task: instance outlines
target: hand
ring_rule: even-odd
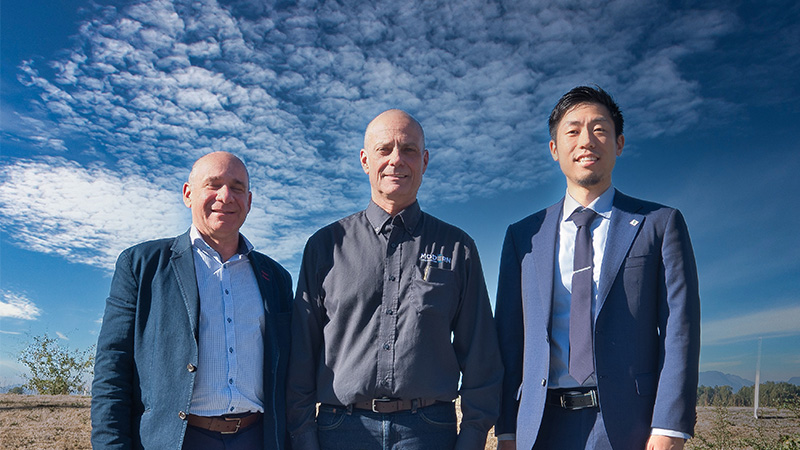
[[[500,450],[516,450],[516,441],[514,440],[498,440],[498,444],[497,449]]]
[[[646,450],[683,450],[685,442],[683,438],[658,435],[651,435],[647,443]]]

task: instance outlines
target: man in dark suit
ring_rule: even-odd
[[[175,238],[146,242],[123,251],[117,262],[98,341],[92,402],[92,444],[94,449],[286,449],[285,384],[290,338],[291,276],[276,262],[255,250],[239,231],[249,211],[252,197],[247,170],[241,160],[228,152],[214,152],[197,160],[183,189],[184,204],[192,210],[191,230]]]
[[[496,309],[496,320],[505,371],[501,415],[496,425],[499,449],[681,449],[694,430],[700,340],[700,314],[697,271],[685,221],[678,210],[633,198],[613,189],[611,175],[624,144],[622,115],[611,97],[600,88],[576,87],[561,98],[550,116],[550,152],[567,179],[567,195],[561,201],[508,227],[502,251]]]

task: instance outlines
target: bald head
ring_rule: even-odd
[[[407,127],[415,128],[422,140],[421,145],[424,149],[424,132],[420,123],[412,116],[403,110],[395,109],[390,109],[380,114],[369,123],[365,132],[365,140],[364,144],[366,149],[370,137],[377,133],[382,133],[386,130],[393,130],[404,129]]]
[[[242,170],[245,175],[245,180],[248,190],[249,188],[249,174],[245,165],[241,159],[231,153],[223,151],[217,151],[205,155],[196,160],[192,167],[191,171],[188,178],[188,183],[192,184],[197,182],[201,172],[204,172],[206,167],[223,165]]]

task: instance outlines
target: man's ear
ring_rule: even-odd
[[[186,207],[191,208],[191,188],[190,184],[188,182],[184,183],[182,191],[183,195],[182,194],[183,201]]]
[[[362,148],[360,152],[360,159],[362,167],[362,168],[366,174],[369,174],[369,167],[367,154],[366,150]]]
[[[549,147],[551,155],[554,161],[558,161],[558,155],[556,146],[556,142],[552,139],[549,143]]]

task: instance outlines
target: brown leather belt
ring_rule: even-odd
[[[547,391],[547,404],[561,407],[568,410],[576,410],[595,407],[599,406],[597,391],[595,388],[588,389],[584,388],[577,388],[580,390],[564,389],[552,389]]]
[[[261,417],[263,413],[252,413],[241,417],[229,416],[218,416],[212,417],[200,416],[189,414],[187,418],[188,425],[224,434],[234,434],[256,423]]]
[[[357,402],[352,406],[358,409],[369,410],[378,413],[385,414],[427,407],[437,403],[437,400],[423,399],[405,400],[385,398],[379,398],[361,402]]]

